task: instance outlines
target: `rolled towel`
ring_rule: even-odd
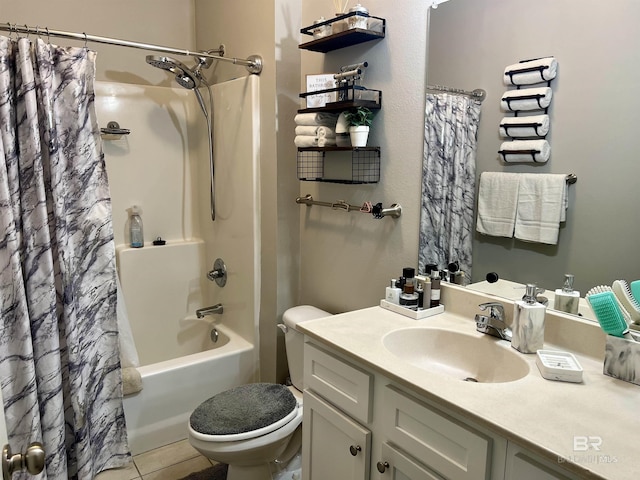
[[[545,163],[549,160],[550,154],[550,146],[547,140],[514,140],[516,141],[503,142],[500,147],[499,153],[501,154],[504,161],[508,163],[519,163],[523,162],[532,163]]]
[[[550,122],[549,115],[533,115],[535,116],[519,117],[504,117],[501,121],[499,131],[502,137],[522,138],[531,137],[543,137],[548,134]]]
[[[505,85],[529,85],[549,81],[555,78],[557,73],[557,60],[553,57],[543,58],[522,62],[516,64],[510,65],[505,68],[503,81]]]
[[[335,130],[329,127],[325,126],[297,126],[295,129],[295,135],[315,136],[320,137],[335,138],[336,134]]]
[[[122,368],[122,379],[123,395],[128,395],[140,392],[143,388],[142,382],[141,375],[137,369],[133,367],[128,367],[126,368]]]
[[[297,114],[294,119],[296,125],[311,126],[328,126],[334,128],[336,124],[337,120],[337,115],[335,114],[323,112],[317,112],[315,113],[307,113]]]
[[[334,136],[333,138],[301,135],[297,135],[294,140],[295,145],[300,148],[313,147],[327,147],[336,145],[336,140]]]
[[[538,88],[534,88],[511,90],[504,93],[501,100],[501,106],[503,110],[510,111],[541,110],[546,108],[550,105],[552,97],[552,90],[548,87],[542,87]]]

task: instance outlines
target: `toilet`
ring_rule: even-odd
[[[191,415],[188,426],[189,440],[192,446],[209,459],[229,465],[227,480],[272,480],[270,464],[275,461],[285,463],[299,451],[301,445],[303,372],[303,355],[304,335],[296,329],[297,324],[309,320],[325,317],[332,314],[315,307],[304,305],[288,309],[283,316],[283,324],[278,325],[285,333],[285,345],[292,386],[264,383],[247,384],[219,393],[200,404]]]

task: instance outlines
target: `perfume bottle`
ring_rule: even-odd
[[[573,290],[574,275],[570,274],[565,274],[564,284],[562,289],[555,289],[554,309],[568,313],[577,314],[579,306],[580,295],[579,291]]]
[[[540,303],[536,301],[536,284],[527,284],[525,294],[521,300],[514,302],[514,310],[512,327],[512,335],[511,346],[522,353],[534,353],[543,348],[544,340],[544,324],[546,307]]]

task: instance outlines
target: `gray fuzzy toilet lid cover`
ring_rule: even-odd
[[[190,419],[190,426],[197,432],[209,435],[229,435],[249,432],[266,427],[282,419],[292,412],[297,404],[295,397],[285,385],[266,383],[257,383],[239,386],[218,394],[201,403],[192,413]]]

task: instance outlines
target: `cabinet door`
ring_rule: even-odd
[[[382,455],[382,459],[376,465],[376,474],[380,480],[442,480],[444,479],[419,463],[411,457],[386,443],[383,442],[381,451]],[[377,478],[372,475],[372,479]]]
[[[505,480],[569,480],[577,477],[571,476],[569,472],[561,472],[547,463],[545,460],[539,458],[516,444],[509,442],[507,450],[507,459],[505,475]]]
[[[334,407],[305,389],[303,401],[303,480],[326,480],[330,479],[351,480],[368,480],[369,475],[371,432],[354,421],[339,411]]]

